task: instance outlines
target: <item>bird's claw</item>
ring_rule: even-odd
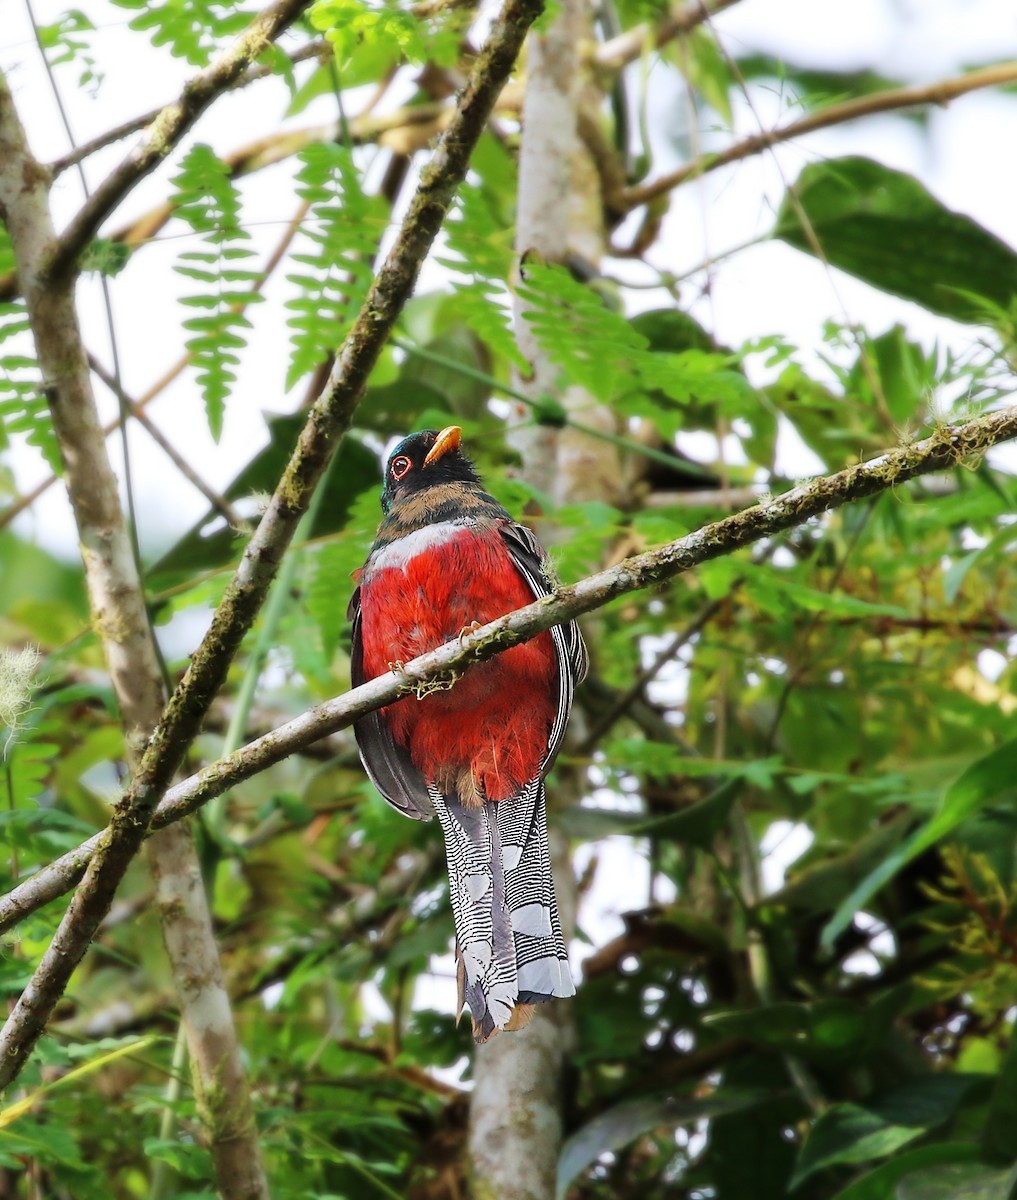
[[[461,647],[464,640],[469,634],[474,633],[483,627],[480,622],[474,620],[469,625],[462,628],[458,636]]]

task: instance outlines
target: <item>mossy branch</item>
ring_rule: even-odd
[[[101,224],[139,182],[159,165],[206,109],[241,78],[251,63],[291,25],[308,5],[310,0],[277,0],[255,18],[243,33],[205,69],[188,81],[178,99],[161,109],[147,127],[140,142],[91,194],[58,240],[46,266],[47,276],[58,279],[73,271],[81,254],[96,234]]]
[[[429,681],[448,677],[557,625],[603,606],[615,598],[669,580],[702,564],[799,525],[825,512],[892,489],[912,479],[978,459],[992,446],[1017,438],[1017,404],[963,424],[941,426],[930,437],[830,475],[809,480],[788,491],[616,565],[505,616],[408,663],[402,667],[304,713],[169,789],[153,815],[152,828],[161,828],[188,815],[224,791],[257,774],[318,739],[351,725],[357,718],[409,695]],[[0,900],[0,933],[9,929],[33,911],[73,887],[108,831],[103,831],[28,878]]]

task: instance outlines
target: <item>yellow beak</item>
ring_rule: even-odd
[[[433,446],[424,459],[424,466],[430,465],[446,455],[458,449],[460,445],[462,431],[461,427],[453,425],[445,428],[439,433]]]

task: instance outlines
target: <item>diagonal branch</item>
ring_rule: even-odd
[[[207,499],[212,509],[218,512],[233,530],[243,529],[243,521],[226,498],[218,493],[211,485],[206,482],[149,417],[142,406],[124,391],[113,373],[107,370],[94,355],[88,354],[89,367],[117,399],[131,417],[137,421],[170,460],[182,476]]]
[[[115,142],[140,131],[153,123],[165,106],[161,106],[136,116],[74,148],[66,154],[52,161],[48,166],[54,178],[66,170]],[[235,91],[274,74],[272,66],[252,66],[226,86],[223,91]],[[315,41],[300,47],[285,57],[294,65],[312,58],[320,58],[331,49],[325,41]]]
[[[508,0],[477,59],[454,117],[421,175],[418,187],[398,235],[337,358],[325,390],[312,406],[291,458],[205,636],[152,735],[131,784],[118,805],[55,936],[0,1035],[0,1088],[16,1077],[105,914],[124,873],[146,837],[152,815],[225,678],[229,665],[256,617],[314,489],[349,426],[370,373],[416,281],[417,275],[468,167],[469,160],[530,27],[542,9],[541,0]]]
[[[94,191],[62,234],[47,264],[47,274],[52,278],[62,277],[74,268],[81,253],[92,239],[102,223],[132,189],[161,162],[210,104],[241,77],[255,58],[293,23],[308,4],[310,0],[278,0],[258,15],[232,46],[186,84],[179,98],[161,110],[147,129],[141,141]]]
[[[637,555],[499,619],[410,662],[402,670],[380,677],[306,712],[169,789],[153,815],[152,826],[159,829],[199,809],[204,803],[320,738],[348,726],[366,714],[415,692],[420,684],[484,660],[547,629],[598,608],[616,598],[678,576],[702,564],[789,529],[846,504],[896,488],[907,481],[981,457],[990,447],[1017,438],[1017,409],[1015,405],[960,425],[944,425],[928,438],[827,476],[810,480],[781,495],[706,526],[657,549]],[[33,911],[72,888],[101,843],[108,829],[40,870],[0,899],[0,933],[8,930]]]
[[[828,106],[810,114],[784,127],[754,134],[717,153],[700,157],[650,183],[624,190],[619,198],[626,211],[648,203],[685,182],[809,133],[867,116],[927,105],[944,105],[967,93],[1017,81],[1017,62],[1011,61],[985,67],[931,84],[886,90]]]
[[[692,30],[739,1],[735,0],[693,0],[677,6],[658,23],[644,22],[598,45],[590,58],[596,67],[613,74],[652,49],[660,49],[673,39]]]

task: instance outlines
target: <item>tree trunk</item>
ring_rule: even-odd
[[[593,84],[583,80],[578,48],[591,37],[584,0],[566,0],[546,35],[530,38],[520,157],[516,249],[524,272],[527,253],[547,262],[566,262],[573,254],[594,268],[602,255],[604,243],[598,177],[578,137],[580,106],[595,108],[599,99]],[[563,1132],[564,1066],[575,1040],[574,1013],[569,1000],[541,1006],[531,1024],[519,1033],[504,1034],[477,1048],[468,1132],[468,1172],[474,1200],[544,1200],[553,1196]],[[531,411],[520,403],[513,412],[510,439],[523,456],[523,476],[562,504],[591,499],[616,500],[621,479],[616,448],[568,427],[561,430],[530,424]],[[534,398],[556,393],[557,368],[540,347],[516,302],[516,337],[530,369],[525,377],[516,376],[513,386]],[[562,925],[567,941],[574,931],[577,901],[576,881],[566,840],[552,829],[552,864]],[[558,399],[586,425],[614,431],[614,417],[581,388],[570,388]],[[549,792],[549,808],[561,807],[564,791],[578,801],[583,780],[560,765],[555,775],[556,787]],[[554,529],[542,529],[544,541],[554,542]]]
[[[79,535],[93,624],[102,644],[123,720],[129,768],[134,771],[165,704],[161,671],[118,491],[97,413],[75,305],[76,271],[53,279],[46,272],[56,239],[49,208],[49,174],[31,154],[7,84],[0,76],[0,202],[17,260],[19,279],[26,302],[65,471],[65,480]],[[149,845],[149,861],[156,869],[163,929],[193,1062],[196,1086],[221,1194],[231,1200],[254,1200],[268,1195],[250,1103],[195,847],[189,829],[182,825],[155,834]],[[218,1120],[217,1096],[229,1110],[229,1120]]]

